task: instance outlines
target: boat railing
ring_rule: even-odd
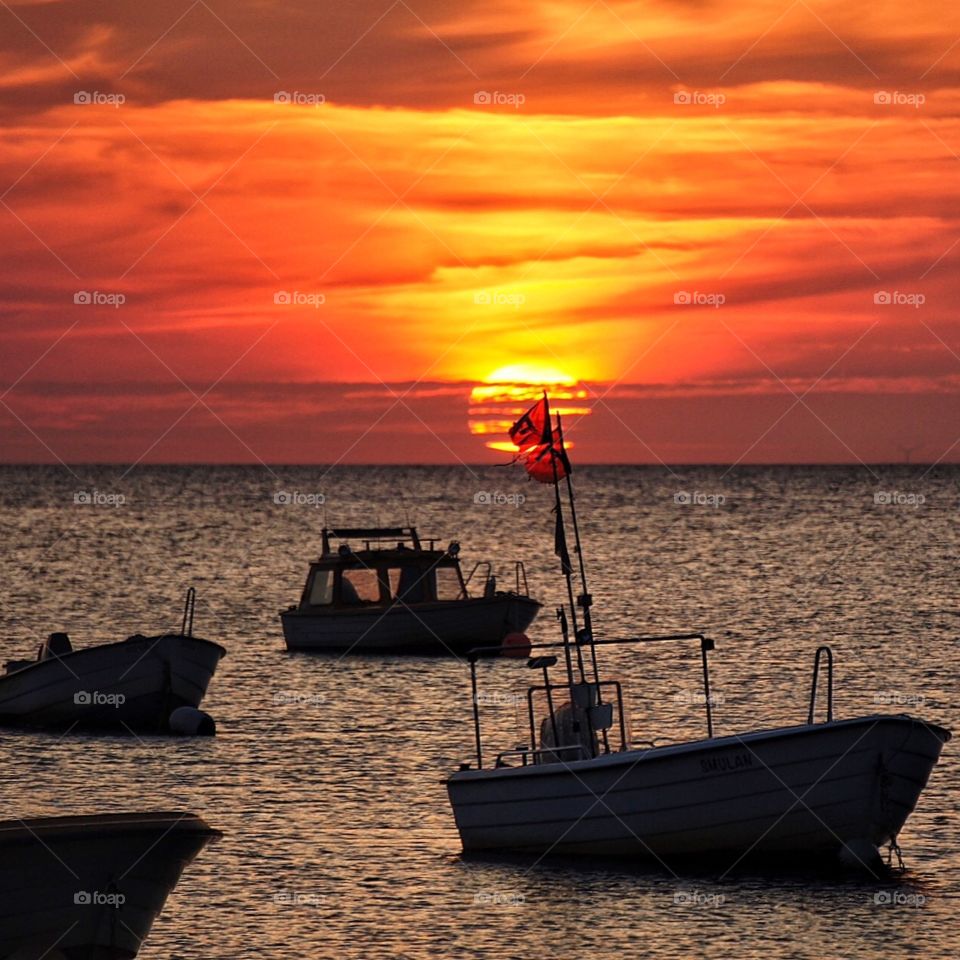
[[[538,693],[546,693],[548,714],[544,719],[551,721],[556,741],[556,712],[553,705],[553,695],[559,691],[567,691],[570,703],[574,702],[574,688],[583,686],[583,684],[548,684],[529,687],[527,695],[528,713],[531,743],[537,743],[534,697]],[[629,748],[623,704],[622,686],[619,680],[606,680],[585,684],[594,688],[612,688],[614,692],[620,738],[620,751],[625,750]],[[539,752],[557,752],[568,747],[544,748]],[[590,731],[594,735],[600,732],[599,728]],[[612,703],[609,699],[603,697],[603,703]],[[605,752],[611,752],[607,743]],[[582,745],[575,745],[583,749]]]
[[[414,549],[421,550],[423,542],[427,542],[430,550],[434,549],[437,538],[429,538],[422,540],[418,535],[415,527],[383,527],[361,528],[348,527],[324,528],[321,533],[322,541],[322,553],[327,556],[330,552],[330,545],[333,540],[349,541],[358,540],[364,543],[366,550],[378,549],[386,542],[396,543],[397,542],[410,543]]]
[[[813,724],[818,693],[821,657],[825,655],[827,666],[827,713],[826,722],[832,722],[833,718],[833,655],[832,650],[827,644],[817,648],[815,653],[808,719],[808,724]]]
[[[477,561],[474,565],[469,574],[464,580],[463,593],[464,598],[468,595],[468,590],[471,583],[479,568],[485,568],[485,575],[483,579],[484,590],[492,575],[492,566],[490,561]]]
[[[589,751],[581,744],[551,747],[537,749],[525,747],[520,747],[497,754],[494,766],[500,768],[510,766],[504,759],[511,757],[521,757],[521,766],[537,765],[540,758],[550,755],[553,762],[557,762],[554,755],[562,753],[574,753],[580,755],[570,758],[574,760],[590,758]]]
[[[529,596],[529,591],[527,578],[524,564],[522,560],[516,560],[515,566],[516,593],[520,596]]]
[[[196,592],[195,588],[191,586],[186,593],[182,623],[181,632],[181,636],[192,638],[193,634],[194,617],[196,600]]]
[[[490,561],[477,561],[464,580],[463,597],[468,595],[468,589],[470,584],[480,568],[484,570],[482,593],[485,593],[493,577],[493,569]],[[529,596],[528,582],[524,564],[522,560],[516,560],[514,571],[515,591],[518,596]]]
[[[707,654],[715,648],[714,640],[699,633],[688,633],[611,639],[593,638],[589,642],[596,646],[609,646],[667,642],[696,641],[700,644],[704,691],[704,698],[708,738],[713,738],[712,699],[710,689],[710,680]],[[471,649],[466,656],[470,666],[477,769],[483,769],[483,738],[481,728],[480,703],[478,691],[477,664],[482,660],[487,660],[505,654],[515,656],[514,652],[501,646],[486,646]],[[532,651],[563,650],[566,645],[563,640],[533,643],[524,647],[524,652],[530,654],[527,665],[532,668],[540,668],[545,658],[535,655]],[[622,704],[622,691],[618,681],[583,681],[588,686],[601,686],[605,684],[616,684],[622,748],[628,750],[625,716]],[[548,697],[552,695],[552,690],[568,688],[569,684],[546,684]],[[832,659],[830,690],[832,699]],[[833,718],[831,705],[829,717]],[[532,743],[538,740],[532,736]]]

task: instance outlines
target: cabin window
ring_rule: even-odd
[[[430,569],[414,565],[409,565],[398,568],[391,568],[388,572],[390,594],[391,598],[408,604],[424,602],[430,599]]]
[[[332,592],[333,583],[331,570],[319,570],[315,572],[311,585],[309,600],[310,605],[318,606],[331,604],[333,599]]]
[[[436,571],[436,595],[438,600],[454,600],[460,597],[462,592],[462,588],[457,568],[453,567],[439,567]]]
[[[341,602],[345,604],[368,603],[375,603],[380,601],[380,586],[377,571],[370,569],[357,569],[355,570],[343,571],[341,583]]]

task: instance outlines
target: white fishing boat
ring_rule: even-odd
[[[897,836],[916,804],[951,732],[938,725],[905,715],[866,715],[843,720],[833,719],[833,656],[828,646],[817,649],[809,710],[805,724],[714,737],[708,662],[712,641],[701,634],[607,640],[595,639],[572,492],[561,433],[558,451],[551,437],[549,447],[562,462],[555,479],[567,478],[583,592],[570,606],[573,637],[564,608],[558,611],[563,641],[533,645],[528,665],[539,673],[527,692],[527,743],[498,753],[486,766],[477,675],[478,650],[470,654],[477,761],[463,764],[446,785],[464,851],[496,850],[651,859],[670,865],[676,857],[724,857],[729,865],[746,858],[840,855],[846,862],[875,870],[882,845],[898,852]],[[700,643],[707,725],[706,738],[651,747],[631,742],[622,687],[618,681],[601,679],[597,651],[611,644],[643,644],[692,641]],[[572,601],[572,565],[566,551],[559,488],[557,484],[557,546]],[[824,657],[828,672],[826,717],[815,723],[818,686]],[[561,662],[564,676],[556,680],[551,670]]]
[[[513,589],[501,590],[489,561],[477,562],[466,578],[461,568],[458,543],[439,550],[434,539],[421,540],[415,527],[323,529],[321,555],[310,567],[300,603],[280,613],[287,649],[397,653],[461,653],[470,648],[496,645],[512,634],[522,634],[542,606],[529,596],[523,562],[512,564]]]
[[[192,813],[147,813],[41,818],[0,822],[0,957],[18,960],[128,960],[136,956],[154,921],[185,868],[211,839],[220,835]]]
[[[66,633],[54,633],[41,644],[35,660],[9,661],[0,680],[0,721],[3,725],[65,729],[106,729],[120,731],[169,732],[174,711],[194,712],[201,719],[196,732],[210,732],[211,719],[197,711],[220,659],[227,653],[221,645],[193,636],[194,591],[188,591],[181,633],[155,636],[134,635],[123,641],[74,650]]]

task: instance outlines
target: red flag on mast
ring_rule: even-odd
[[[511,427],[509,433],[511,440],[519,449],[517,457],[524,465],[530,477],[542,483],[555,483],[571,474],[571,467],[561,439],[555,436],[551,419],[547,395],[544,391],[544,396]]]
[[[550,420],[549,401],[545,392],[543,398],[539,401],[518,419],[509,430],[510,439],[521,451],[540,444],[549,443],[552,435]]]

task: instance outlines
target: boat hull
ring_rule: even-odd
[[[63,817],[0,822],[0,956],[28,960],[63,958],[70,960],[128,960],[136,955],[152,924],[187,865],[216,833],[194,814],[164,813],[158,814]]]
[[[384,608],[334,609],[324,613],[290,610],[280,614],[288,650],[317,650],[371,652],[452,654],[464,653],[472,648],[498,645],[508,633],[524,631],[537,615],[541,605],[528,597],[510,594],[487,598],[478,598],[411,605],[397,604]]]
[[[760,857],[786,854],[821,855],[839,852],[847,843],[861,849],[865,840],[874,850],[895,837],[914,808],[950,732],[907,716],[873,716],[853,720],[786,728],[609,755],[570,763],[462,771],[449,778],[448,791],[464,849],[532,851],[572,855],[610,855],[635,858],[700,857],[729,854]]]
[[[134,637],[119,643],[91,647],[37,662],[0,677],[0,724],[31,727],[129,730],[147,732],[165,732],[171,711],[181,706],[198,707],[225,649],[203,639],[174,635],[155,637]]]

